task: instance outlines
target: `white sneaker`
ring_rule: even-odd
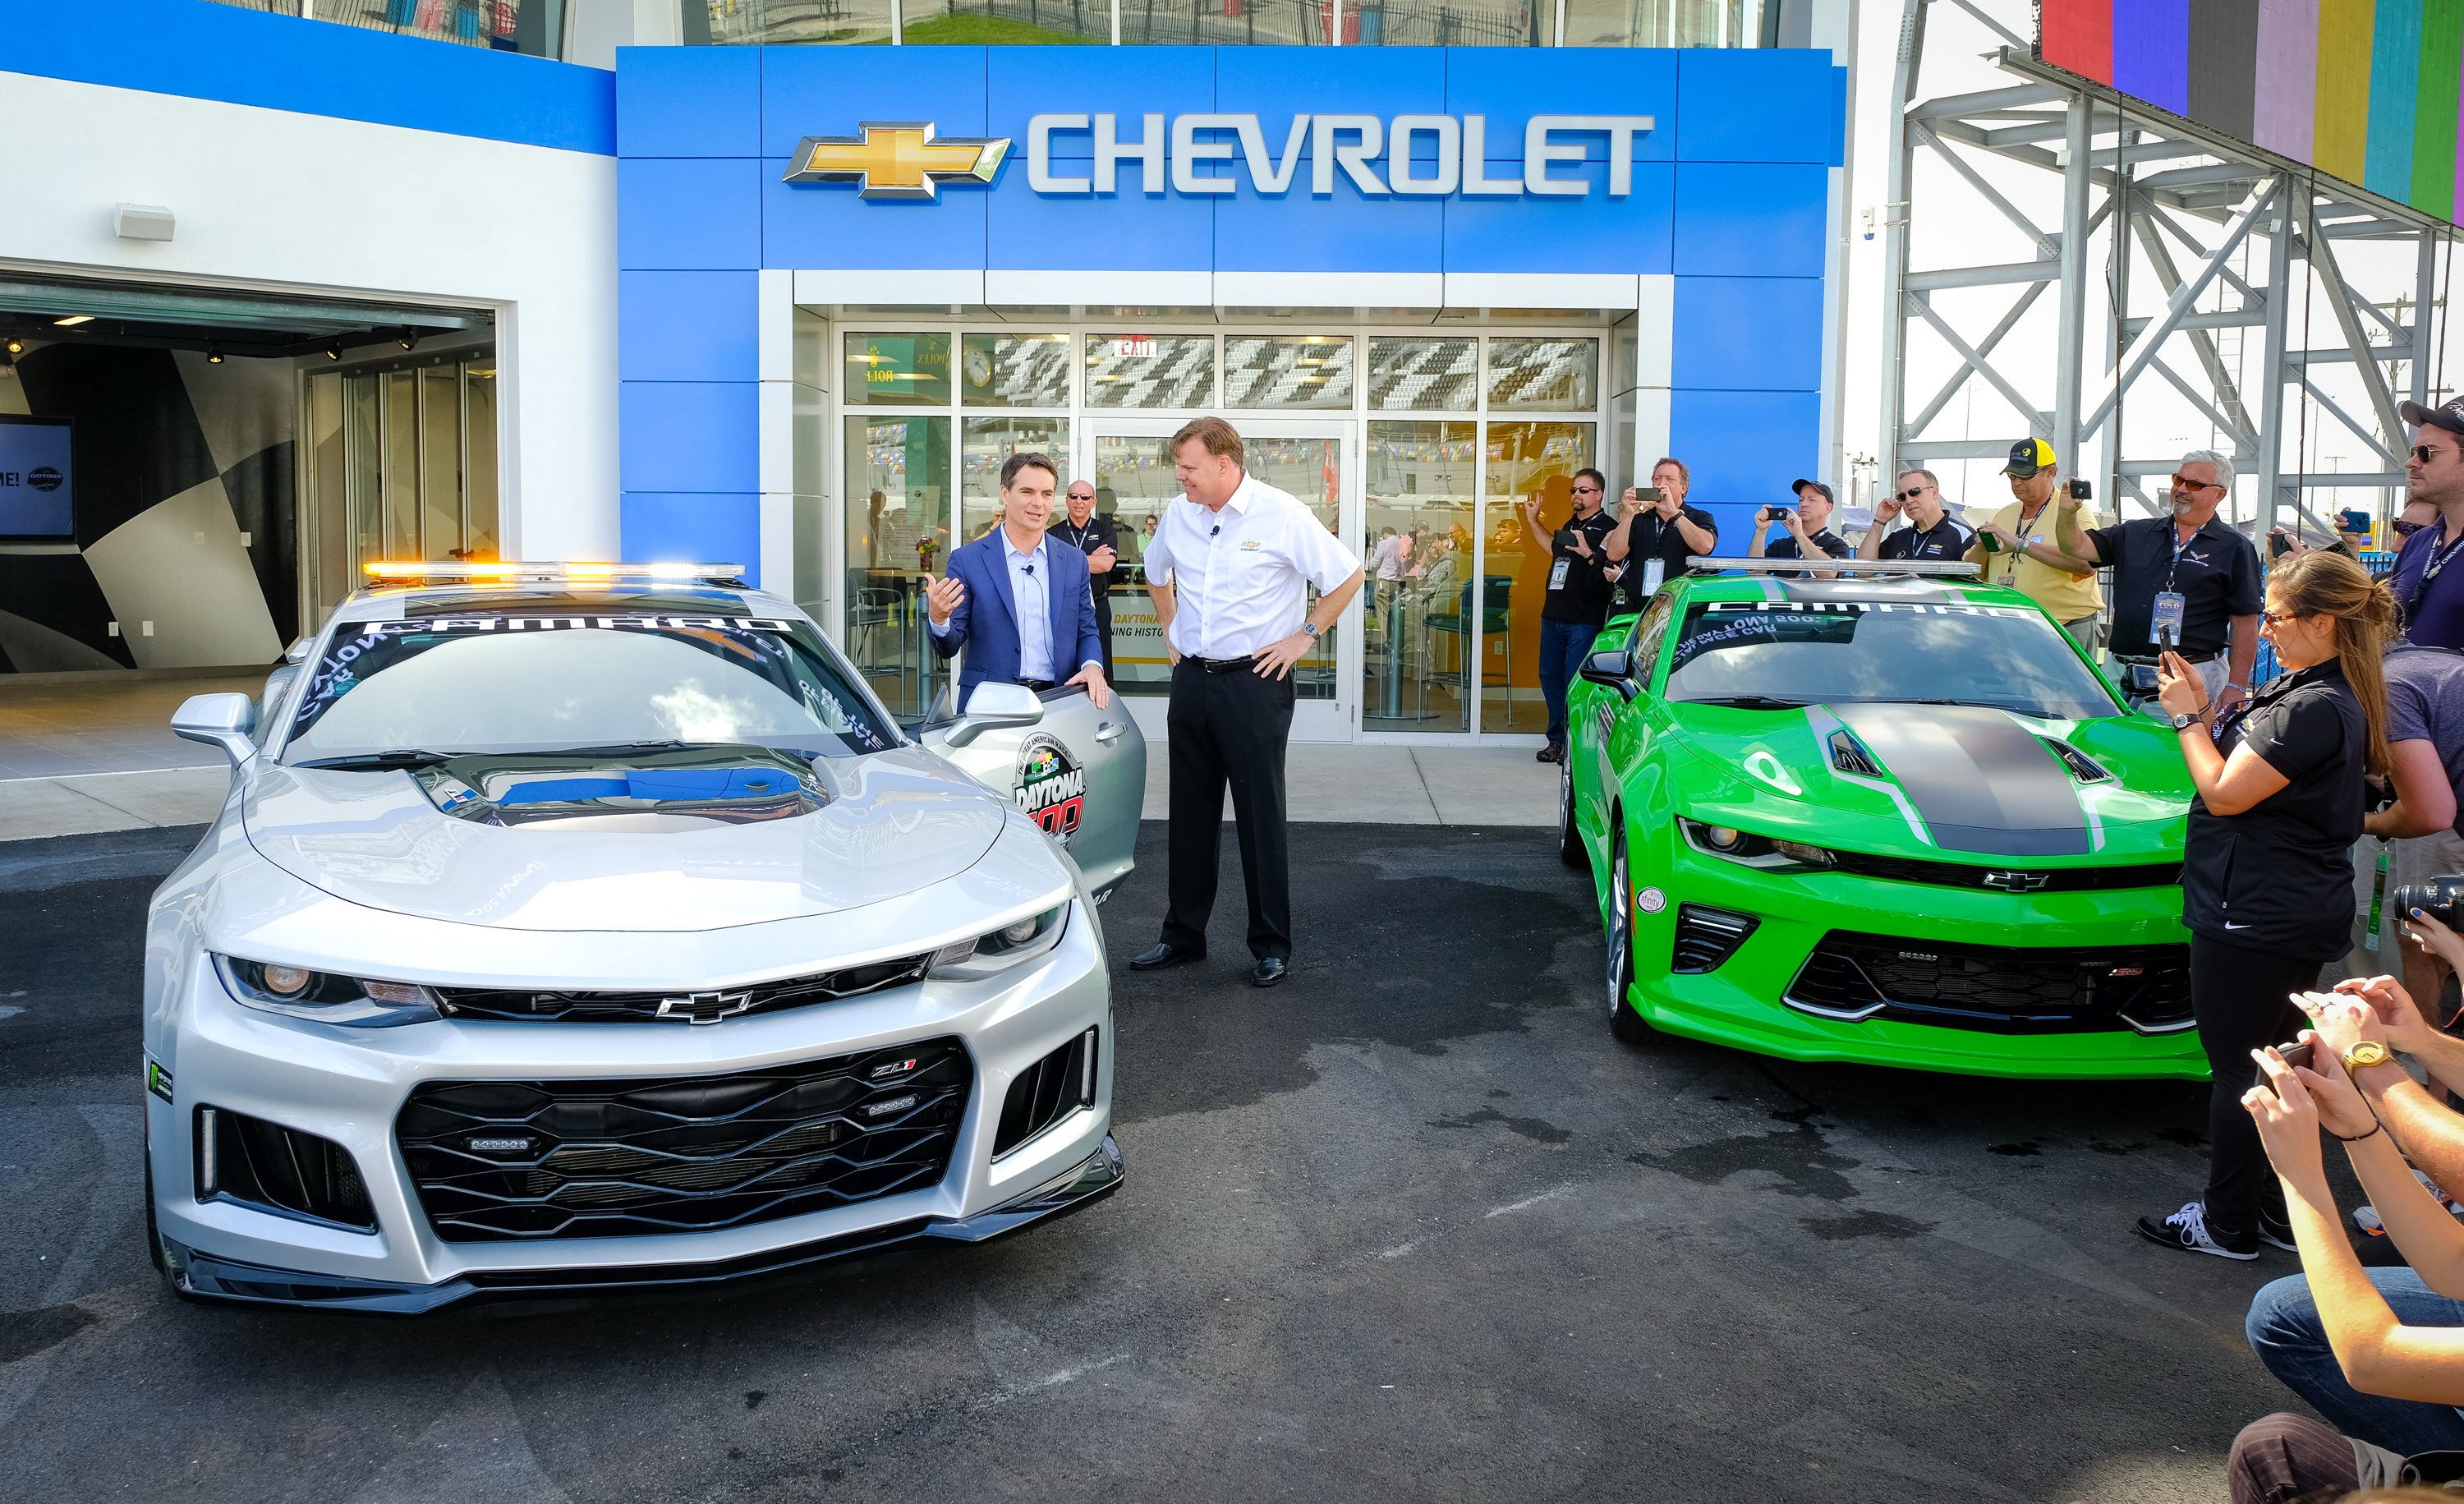
[[[2140,1235],[2167,1248],[2242,1261],[2253,1261],[2258,1257],[2256,1234],[2247,1234],[2233,1247],[2217,1241],[2207,1228],[2203,1202],[2192,1200],[2164,1218],[2143,1217],[2135,1224]]]
[[[2411,1170],[2417,1182],[2453,1215],[2464,1221],[2464,1206],[2460,1206],[2441,1189],[2431,1178],[2417,1168]],[[2356,1207],[2351,1219],[2359,1229],[2370,1236],[2385,1236],[2385,1228],[2373,1205],[2365,1204]]]

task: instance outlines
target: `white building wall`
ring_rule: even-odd
[[[197,282],[227,288],[324,293],[495,308],[498,321],[501,545],[506,558],[615,558],[618,552],[616,175],[613,158],[0,72],[0,119],[16,122],[18,148],[0,154],[0,270]],[[118,239],[112,229],[115,204],[165,206],[178,216],[169,243]]]

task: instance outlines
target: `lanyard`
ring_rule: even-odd
[[[2405,617],[2409,621],[2416,614],[2432,583],[2457,552],[2464,547],[2464,532],[2455,539],[2446,542],[2443,547],[2433,544],[2431,556],[2415,586],[2405,603]],[[2443,517],[2438,524],[2443,535],[2446,524]]]
[[[2005,565],[2001,583],[2009,585],[2013,582],[2019,562],[2028,556],[2025,549],[2029,543],[2042,541],[2037,532],[2050,507],[2049,502],[2047,506],[2040,506],[2033,520],[2026,518],[2024,506],[2013,520],[2024,524],[2023,530],[2016,530],[2017,546],[2013,549]]]
[[[2202,528],[2194,532],[2189,540],[2181,539],[2177,530],[2172,531],[2172,542],[2171,563],[2168,569],[2165,589],[2167,594],[2174,591],[2175,573],[2186,550],[2194,542],[2204,531],[2204,523]],[[2172,526],[2168,520],[2167,526],[2170,530]]]

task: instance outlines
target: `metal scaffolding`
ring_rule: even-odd
[[[2132,396],[2161,387],[2195,409],[2250,484],[2238,486],[2231,517],[2259,535],[2285,505],[2324,530],[2311,495],[2334,487],[2402,487],[2408,440],[2398,400],[2430,401],[2453,226],[2037,62],[2025,39],[1972,0],[1905,0],[1896,62],[1888,196],[1880,225],[1894,312],[1881,321],[1883,408],[1879,459],[1885,482],[1903,466],[2002,456],[2022,431],[2052,442],[2067,470],[2097,481],[2099,496],[2159,511],[2144,480],[2171,474],[2180,456],[2132,433]],[[1992,31],[2005,44],[1989,59],[2013,79],[2006,87],[1931,98],[1922,85],[1928,12],[1949,4]],[[2026,260],[1911,268],[1910,245],[1931,246],[1946,215],[1974,216],[1978,200],[2034,249]],[[1964,399],[2013,425],[1997,437],[1946,436],[1946,417]],[[2304,440],[2331,431],[2363,461],[2356,471],[2312,469]],[[2404,244],[2409,258],[2373,254],[2376,286],[2357,286],[2345,268],[2361,243]],[[2051,287],[2057,298],[2052,339],[2008,343]],[[1944,166],[1974,195],[1914,191],[1921,159]],[[1910,390],[1910,350],[1952,365],[1949,379]],[[2031,212],[2022,203],[2057,204],[2057,213]]]

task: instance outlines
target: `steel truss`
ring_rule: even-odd
[[[2430,400],[2451,226],[2036,62],[2022,38],[1970,0],[1903,0],[1887,204],[1880,225],[1895,311],[1882,321],[1881,479],[1904,466],[2001,456],[2022,431],[2052,442],[2067,470],[2098,481],[2098,495],[2157,511],[2148,478],[2169,476],[2181,456],[2160,438],[2133,439],[2131,397],[2157,383],[2202,414],[2251,485],[2238,488],[2231,516],[2257,536],[2285,505],[2324,531],[2311,494],[2336,487],[2402,487],[2408,439],[2397,402]],[[1977,208],[1952,193],[1915,201],[1916,164],[1925,157],[1943,165],[2034,250],[2028,260],[1910,269],[1911,243]],[[1991,58],[2013,81],[1987,91],[1928,98],[1921,86],[1927,13],[1948,3],[1992,30],[2006,45]],[[2356,288],[2338,247],[2368,241],[2410,247],[2400,287]],[[2328,425],[2364,457],[2357,471],[2305,470],[2299,436]],[[1942,437],[1943,416],[1965,397],[2014,425],[1999,437]],[[1956,365],[1948,380],[1911,391],[1907,355],[1931,342]],[[2006,344],[2051,288],[2057,298],[2052,346]],[[2044,201],[2058,185],[2058,215],[2048,225],[2013,199]],[[2336,336],[2313,343],[2313,308],[2332,318]]]

